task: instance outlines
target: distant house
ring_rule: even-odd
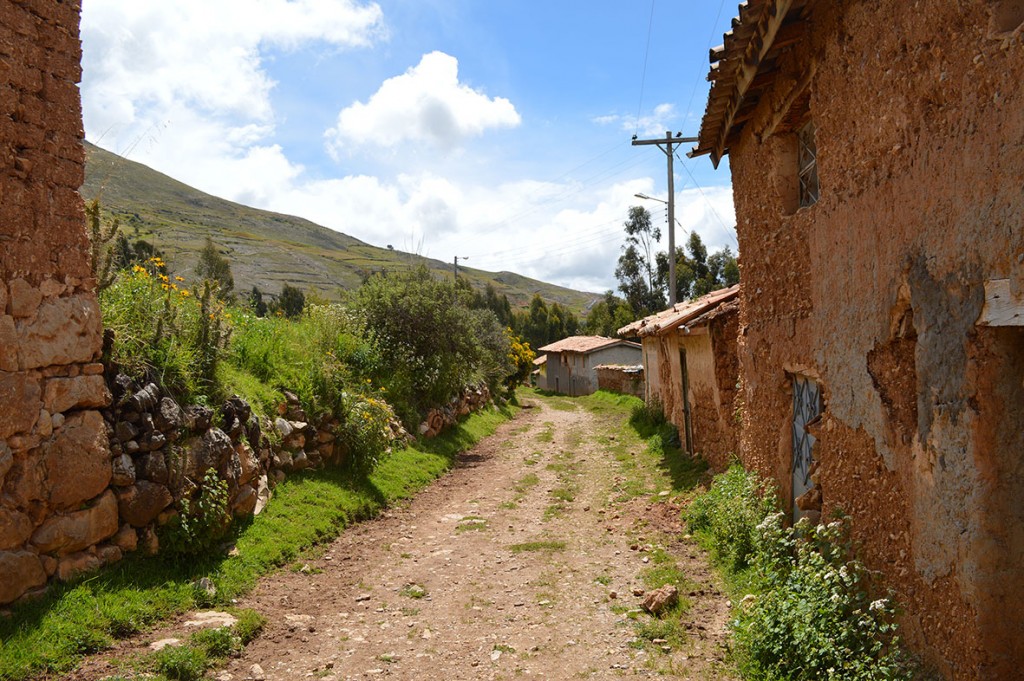
[[[634,342],[597,336],[573,336],[540,348],[538,352],[546,354],[546,375],[542,374],[539,387],[556,392],[573,396],[587,395],[596,391],[598,386],[596,367],[603,364],[622,364],[633,365],[641,363],[641,345]]]
[[[641,337],[646,381],[646,400],[660,402],[668,419],[678,428],[688,452],[703,455],[714,470],[723,470],[737,453],[738,427],[735,419],[738,369],[736,345],[739,311],[739,284],[732,287],[712,292],[693,301],[684,302],[619,329],[619,335]]]

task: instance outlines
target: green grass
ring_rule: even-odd
[[[522,494],[528,491],[532,487],[540,483],[539,477],[535,474],[529,473],[514,484],[514,488],[516,492]]]
[[[551,540],[549,541],[537,541],[515,544],[508,547],[513,553],[532,552],[552,552],[564,550],[567,542],[558,540]]]
[[[237,555],[212,555],[182,564],[160,558],[148,559],[134,556],[75,583],[54,585],[42,599],[14,606],[10,617],[0,619],[0,680],[11,681],[57,675],[71,671],[83,656],[109,647],[115,639],[127,637],[196,606],[223,605],[251,590],[261,576],[292,563],[307,549],[335,538],[348,525],[376,514],[384,507],[411,496],[453,465],[457,454],[479,441],[512,415],[511,409],[483,411],[470,417],[438,438],[401,450],[386,458],[370,476],[354,480],[345,470],[336,468],[302,473],[289,478],[276,488],[273,500],[260,516],[236,524],[230,538]],[[203,577],[211,577],[218,590],[212,601],[192,584]]]

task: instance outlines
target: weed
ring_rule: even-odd
[[[172,681],[200,681],[204,676],[209,665],[209,661],[204,650],[190,646],[168,646],[154,654],[151,661],[153,669]]]
[[[420,599],[425,598],[428,594],[427,589],[418,584],[412,583],[414,584],[409,584],[402,588],[399,593],[403,596],[414,599]]]
[[[161,547],[167,555],[188,557],[207,552],[226,533],[230,519],[228,508],[228,486],[226,481],[220,479],[216,471],[211,468],[206,471],[200,483],[197,498],[183,497],[179,503],[179,512],[164,527],[161,538]]]
[[[237,621],[234,627],[234,631],[243,645],[247,645],[258,637],[265,627],[267,623],[267,619],[262,615],[253,609],[244,609],[236,612]]]
[[[746,567],[754,549],[758,525],[764,518],[777,509],[777,499],[772,484],[744,471],[739,465],[733,465],[723,474],[716,476],[709,491],[695,498],[686,511],[686,519],[691,532],[705,532],[711,539],[718,558],[726,563],[729,570],[736,571]]]
[[[238,653],[243,649],[242,641],[232,627],[217,627],[219,628],[204,629],[193,633],[190,637],[190,644],[202,650],[209,659],[223,659]]]
[[[508,547],[513,553],[528,552],[551,552],[564,550],[566,547],[566,541],[553,540],[555,541],[538,541],[515,544]]]
[[[530,473],[525,476],[515,483],[514,489],[517,493],[522,494],[526,493],[530,488],[539,484],[540,480],[536,474]]]

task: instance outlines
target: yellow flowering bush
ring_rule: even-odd
[[[100,293],[100,301],[105,327],[115,334],[110,358],[126,373],[140,379],[153,380],[186,401],[201,401],[212,394],[215,368],[230,336],[229,320],[222,303],[215,298],[213,288],[208,284],[194,292],[188,289],[182,277],[169,278],[162,258],[154,257],[125,271],[112,285]]]
[[[509,343],[509,359],[514,368],[514,372],[505,379],[504,384],[511,392],[517,386],[526,381],[533,369],[533,364],[536,354],[527,342],[513,332],[511,328],[506,327],[505,334]]]

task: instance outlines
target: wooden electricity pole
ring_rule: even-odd
[[[699,140],[695,137],[682,137],[680,132],[674,138],[671,131],[666,131],[665,137],[646,140],[632,139],[632,146],[656,145],[666,154],[668,162],[668,197],[667,206],[668,210],[669,260],[669,306],[674,306],[676,302],[676,263],[675,240],[674,191],[674,177],[673,162],[675,146],[684,143],[693,143]]]

